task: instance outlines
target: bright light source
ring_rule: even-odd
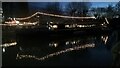
[[[105,24],[100,24],[103,26]]]
[[[69,41],[67,41],[66,44],[67,46],[69,43]]]
[[[3,48],[3,52],[5,52],[5,48]]]
[[[54,28],[58,28],[58,26],[56,25],[51,26]]]
[[[54,47],[57,47],[59,45],[56,43],[54,43]]]
[[[73,44],[77,43],[75,42],[77,41],[73,41]]]
[[[16,24],[19,24],[21,22],[17,21],[16,20]]]
[[[54,22],[49,22],[52,24]]]
[[[51,29],[49,26],[49,31]]]
[[[50,43],[49,46],[52,47],[57,47],[58,45],[58,43]]]
[[[15,20],[15,18],[12,19]]]
[[[65,25],[65,27],[69,27],[69,25]]]

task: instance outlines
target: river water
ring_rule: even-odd
[[[113,67],[114,63],[115,63],[114,58],[113,51],[112,53],[112,49],[119,41],[119,37],[118,39],[119,34],[117,33],[120,31],[113,31],[110,33],[106,34],[102,34],[94,35],[94,32],[93,35],[89,35],[71,36],[62,36],[48,37],[44,36],[40,37],[39,36],[29,37],[22,37],[15,34],[15,32],[9,31],[5,33],[4,32],[6,31],[3,31],[2,42],[3,42],[1,46],[2,46],[2,65],[3,67],[10,66],[14,66],[27,67],[25,66],[33,67],[50,66],[62,66],[85,67]]]

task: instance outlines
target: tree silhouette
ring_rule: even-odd
[[[89,2],[72,2],[70,3],[69,3],[66,10],[68,15],[75,16],[86,16],[87,13],[91,5]]]
[[[56,14],[60,14],[61,12],[60,6],[59,2],[54,2],[50,3],[47,3],[46,8],[45,7],[46,12]]]
[[[120,0],[116,5],[115,7],[116,9],[116,13],[120,15]]]
[[[114,11],[115,13],[114,8],[112,5],[108,5],[106,12],[107,17],[112,18],[114,15]]]

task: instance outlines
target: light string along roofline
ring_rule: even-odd
[[[69,16],[65,16],[61,15],[51,14],[41,12],[37,12],[32,15],[24,18],[16,18],[16,20],[22,20],[29,19],[33,17],[38,14],[43,15],[55,17],[64,18],[69,18],[72,19],[70,18],[75,19],[89,19],[90,18],[95,19],[95,17],[79,17]]]

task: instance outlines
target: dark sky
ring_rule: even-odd
[[[17,17],[15,16],[20,17],[31,15],[32,14],[29,14],[31,11],[40,10],[39,8],[43,8],[49,3],[47,2],[25,2],[23,3],[17,2],[18,3],[14,2],[16,3],[9,2],[11,3],[6,2],[8,3],[3,3],[3,10],[5,11],[3,11],[5,14],[5,16],[12,16]],[[89,2],[91,3],[91,7],[106,7],[110,4],[114,6],[117,2]],[[66,7],[69,2],[60,2],[60,6],[62,6],[62,9],[66,8]],[[36,10],[33,10],[34,9]]]
[[[24,17],[30,15],[28,14],[29,12],[28,3],[26,2],[3,2],[2,5],[3,11],[3,15],[6,17]]]
[[[106,7],[110,4],[114,6],[117,2],[90,2],[92,7]],[[35,7],[43,7],[48,3],[46,2],[30,2],[29,5],[30,7],[34,6]],[[60,6],[61,4],[64,8],[69,2],[60,2]]]
[[[39,12],[39,8],[43,8],[49,3],[54,3],[52,2],[30,2],[28,3],[30,11],[34,9],[34,10],[38,10]],[[90,2],[92,8],[93,7],[97,7],[95,8],[100,7],[108,7],[106,6],[111,5],[115,6],[117,2]],[[65,8],[66,8],[67,4],[71,3],[69,2],[58,2],[60,3],[60,7],[61,5],[62,7],[63,12]]]
[[[107,7],[109,4],[114,6],[117,2],[92,2],[92,7]]]
[[[44,12],[44,9],[42,10],[41,8],[46,8],[44,7],[48,4],[51,4],[55,2],[30,2],[28,3],[29,7],[29,11],[31,15],[32,12],[32,14],[36,12],[36,11],[40,11]],[[115,6],[117,2],[90,2],[91,6],[92,7],[96,7],[94,8],[101,7],[108,7],[106,6],[111,5]],[[67,6],[70,2],[59,2],[61,7],[61,11],[66,11],[65,8],[66,10]]]

